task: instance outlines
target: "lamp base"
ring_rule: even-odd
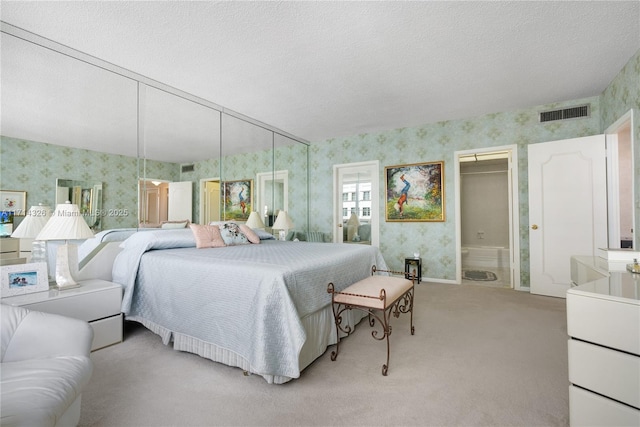
[[[55,279],[58,289],[63,290],[80,287],[80,285],[73,279],[70,266],[76,266],[76,270],[78,265],[77,258],[77,246],[66,243],[57,247],[56,258],[56,266]]]
[[[43,262],[48,263],[47,254],[46,241],[33,240],[32,245],[31,258],[31,262]]]

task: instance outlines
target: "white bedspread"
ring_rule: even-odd
[[[385,270],[386,265],[378,249],[367,245],[271,241],[263,241],[259,244],[242,245],[219,248],[196,249],[191,230],[167,230],[162,232],[137,233],[126,241],[125,247],[115,260],[112,279],[124,286],[123,311],[127,318],[158,326],[175,334],[186,335],[228,350],[245,359],[250,365],[250,371],[267,377],[274,376],[298,378],[300,374],[298,356],[307,337],[300,319],[330,305],[331,298],[327,291],[327,284],[332,281],[338,291],[370,275],[372,265]],[[164,339],[166,345],[171,338],[165,334]]]

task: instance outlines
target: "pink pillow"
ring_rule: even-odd
[[[226,246],[224,240],[223,240],[218,226],[190,224],[190,227],[194,235],[196,242],[196,248],[207,248],[222,247]]]
[[[260,243],[260,239],[258,235],[248,226],[244,224],[239,224],[240,228],[242,232],[247,238],[251,243],[258,244]]]

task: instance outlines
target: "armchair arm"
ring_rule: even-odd
[[[10,309],[27,311],[27,313],[18,324],[6,347],[2,362],[9,362],[30,359],[64,356],[89,356],[93,337],[93,330],[87,322],[81,320],[53,314],[28,310],[18,307],[2,306],[3,311]]]

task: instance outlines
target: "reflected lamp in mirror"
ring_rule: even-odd
[[[290,217],[287,212],[288,211],[281,210],[278,215],[274,224],[272,228],[278,230],[279,230],[279,240],[285,240],[288,230],[293,229],[294,225]]]
[[[78,206],[67,201],[66,203],[57,205],[54,215],[49,220],[36,238],[36,240],[64,240],[66,243],[57,247],[55,277],[58,288],[62,290],[79,286],[72,276],[71,269],[77,272],[78,266],[78,256],[77,245],[68,243],[68,240],[76,240],[92,238],[93,234],[82,215]]]
[[[246,222],[247,226],[253,229],[265,229],[265,225],[258,212],[254,211],[252,211],[249,216]]]
[[[356,242],[361,240],[358,234],[358,227],[360,226],[360,222],[357,215],[354,213],[352,213],[351,216],[347,222],[347,240]]]
[[[35,239],[39,234],[46,224],[51,216],[51,207],[41,204],[37,205],[39,206],[31,206],[25,217],[12,234],[11,237],[25,239],[34,239],[32,243],[31,260],[30,262],[47,262],[46,241]]]

